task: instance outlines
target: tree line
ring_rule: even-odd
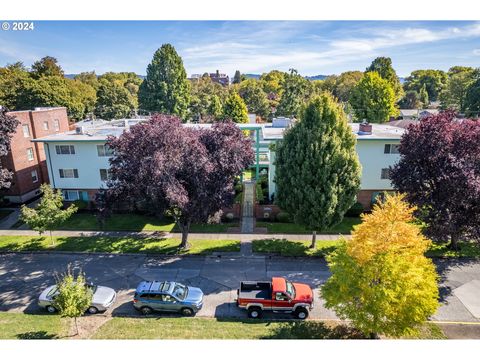
[[[470,117],[478,117],[480,110],[480,70],[469,67],[455,66],[446,71],[429,69],[413,71],[402,84],[393,67],[391,59],[387,57],[378,57],[363,71],[349,71],[320,80],[310,81],[293,69],[287,72],[275,70],[262,74],[259,79],[247,78],[237,70],[231,85],[226,86],[213,82],[208,73],[196,79],[188,79],[182,59],[171,44],[164,44],[154,54],[143,80],[133,72],[109,72],[99,76],[94,71],[80,73],[73,79],[65,78],[63,70],[55,58],[47,56],[37,61],[28,69],[21,63],[12,64],[0,69],[0,104],[12,110],[18,110],[44,106],[66,106],[71,119],[80,120],[93,115],[106,120],[129,117],[137,113],[144,114],[160,113],[178,116],[184,121],[212,122],[223,119],[230,119],[238,123],[248,122],[248,113],[255,113],[261,121],[267,121],[276,116],[289,116],[298,117],[306,103],[322,93],[329,92],[341,103],[344,110],[353,121],[384,122],[399,115],[399,108],[412,109],[427,108],[434,104],[442,109],[451,109]]]

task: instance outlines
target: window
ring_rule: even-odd
[[[23,124],[25,125],[22,125],[23,133],[25,138],[31,137],[30,136],[29,126],[27,124]]]
[[[384,151],[385,154],[399,154],[399,144],[385,144]]]
[[[163,297],[162,301],[165,302],[172,303],[176,301],[175,298],[170,295],[166,294],[164,295],[163,296]]]
[[[79,192],[80,191],[70,190],[62,190],[63,194],[64,200],[69,201],[75,201],[80,199]]]
[[[111,150],[108,146],[104,145],[97,145],[97,150],[98,156],[102,157],[107,156],[112,156],[113,154],[113,150]]]
[[[381,179],[390,179],[390,169],[388,168],[385,168],[381,169]]]
[[[33,148],[27,148],[27,157],[29,161],[33,161],[34,159],[34,155]]]
[[[289,300],[288,296],[286,294],[279,292],[277,292],[275,296],[275,300],[280,301],[285,301]]]
[[[72,145],[57,145],[55,147],[56,149],[56,153],[59,154],[75,154],[75,147]]]
[[[78,170],[76,169],[59,169],[60,177],[61,178],[78,178]]]
[[[106,181],[110,179],[110,174],[108,170],[109,169],[100,169],[100,177],[102,181]]]
[[[31,171],[32,182],[34,183],[38,181],[38,175],[36,170],[32,170],[34,171]]]
[[[60,128],[59,124],[59,120],[57,119],[55,119],[54,122],[54,128],[57,133],[59,130],[59,126]]]
[[[48,121],[44,121],[43,124],[43,129],[45,130],[49,130],[49,126]]]

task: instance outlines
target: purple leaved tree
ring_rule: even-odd
[[[391,179],[396,190],[406,193],[407,200],[418,207],[417,216],[427,224],[426,233],[434,239],[440,241],[449,241],[452,249],[458,250],[458,242],[462,237],[480,239],[480,122],[472,120],[455,121],[455,114],[451,111],[428,117],[416,124],[410,125],[407,132],[403,135],[400,146],[401,159],[391,170]]]
[[[10,149],[11,138],[15,132],[19,122],[16,118],[7,114],[8,109],[4,108],[0,108],[0,157],[7,155]],[[0,159],[0,189],[5,188],[9,188],[11,184],[12,173],[7,169],[2,168],[2,164]]]
[[[188,234],[192,223],[205,222],[219,213],[221,209],[233,203],[234,180],[242,171],[253,163],[254,157],[251,140],[245,137],[240,129],[231,122],[215,123],[209,129],[183,126],[179,118],[166,115],[154,115],[150,121],[133,126],[117,138],[109,138],[107,144],[115,152],[110,161],[110,169],[111,179],[102,198],[107,207],[120,202],[141,203],[157,213],[167,213],[173,216],[182,233],[181,248],[188,247]]]

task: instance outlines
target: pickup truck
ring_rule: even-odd
[[[268,311],[288,313],[292,313],[299,319],[306,319],[313,308],[314,300],[313,292],[309,285],[300,283],[293,283],[281,277],[273,277],[271,281],[245,281],[241,282],[240,287],[237,291],[237,306],[246,309],[250,318],[261,318],[264,311]]]

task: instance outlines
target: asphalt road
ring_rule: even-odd
[[[61,254],[44,254],[40,253],[28,254],[12,253],[0,255],[0,311],[43,313],[36,304],[36,300],[41,291],[55,281],[55,273],[64,271],[69,263],[75,268],[83,270],[89,281],[114,288],[118,293],[117,301],[109,311],[113,316],[136,315],[131,302],[135,287],[141,280],[173,280],[199,287],[206,293],[204,305],[198,316],[211,317],[246,317],[245,311],[237,308],[234,301],[240,280],[257,280],[268,279],[273,276],[283,276],[291,280],[308,283],[315,289],[315,307],[309,317],[317,319],[336,319],[335,314],[324,307],[318,289],[330,275],[325,260],[317,259],[254,256],[250,257],[228,256],[198,256],[170,257],[139,255],[113,255],[87,254],[83,255]],[[436,261],[441,279],[441,307],[433,319],[445,321],[480,322],[480,318],[476,317],[475,299],[480,298],[474,285],[480,280],[480,261],[445,261]],[[265,317],[279,319],[291,316],[283,314],[266,314]]]

